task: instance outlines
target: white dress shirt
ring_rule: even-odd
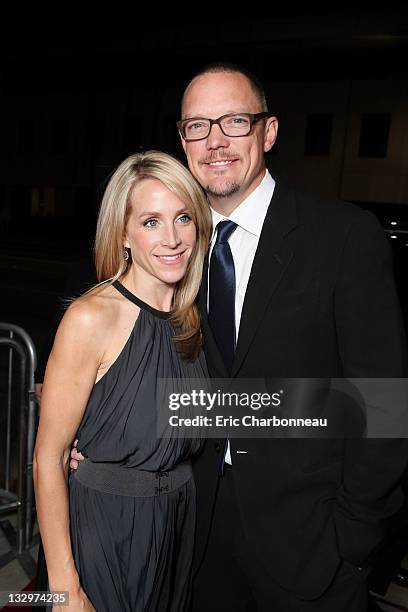
[[[213,230],[210,245],[210,260],[215,241],[216,227],[221,221],[231,220],[238,226],[228,241],[230,246],[235,268],[236,289],[235,304],[235,318],[236,342],[238,337],[244,299],[253,263],[263,225],[275,187],[275,182],[267,169],[265,175],[258,187],[227,217],[211,209],[212,214]],[[228,440],[225,458],[226,463],[232,464],[229,441]],[[208,308],[208,294],[207,296],[207,310]]]

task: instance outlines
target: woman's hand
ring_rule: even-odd
[[[78,590],[73,592],[71,591],[68,592],[69,601],[68,605],[63,606],[59,605],[53,606],[52,609],[55,612],[96,612],[96,610],[90,601],[86,594],[80,586]]]

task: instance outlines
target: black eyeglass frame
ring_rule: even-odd
[[[230,113],[223,115],[216,119],[212,119],[204,117],[193,117],[177,121],[177,126],[183,139],[187,142],[193,142],[205,139],[210,135],[213,125],[218,124],[222,133],[229,138],[247,137],[251,132],[254,124],[261,119],[271,116],[269,112],[251,113],[242,112],[244,113]],[[227,117],[241,116],[243,115],[249,117],[250,121],[249,131],[245,134],[233,135],[226,134],[220,122]],[[187,138],[185,137],[183,128],[186,123],[195,120],[204,120],[209,122],[209,128],[208,132],[205,136],[198,138]]]

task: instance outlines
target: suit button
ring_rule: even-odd
[[[221,450],[221,446],[220,443],[216,442],[215,444],[214,442],[214,448],[216,453],[219,454]]]

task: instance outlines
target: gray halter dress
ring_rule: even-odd
[[[167,437],[158,437],[156,404],[158,396],[158,380],[163,379],[181,380],[189,378],[205,380],[207,375],[203,354],[193,363],[184,362],[176,351],[172,339],[174,331],[168,314],[154,309],[140,300],[116,281],[113,286],[124,296],[140,307],[140,312],[129,338],[115,362],[93,388],[78,433],[78,448],[86,457],[77,470],[70,473],[69,486],[71,539],[74,558],[82,586],[98,612],[183,612],[189,605],[195,522],[195,489],[189,459],[201,449],[201,437],[181,438],[171,434]]]

